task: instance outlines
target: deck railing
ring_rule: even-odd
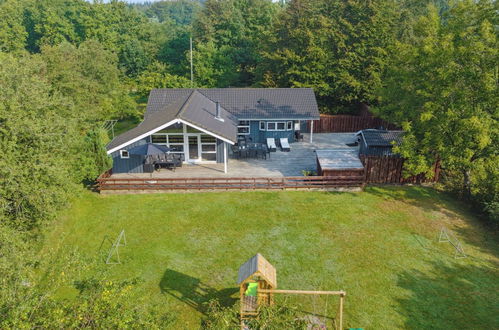
[[[263,189],[267,190],[278,189],[321,189],[359,187],[363,186],[363,178],[356,176],[337,176],[333,177],[321,176],[299,177],[240,177],[218,178],[118,178],[110,176],[101,175],[97,180],[97,188],[99,191],[118,190],[252,190]]]

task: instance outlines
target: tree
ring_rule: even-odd
[[[170,70],[173,74],[186,76],[190,74],[190,65],[188,59],[188,54],[190,47],[190,38],[192,34],[189,29],[183,28],[177,28],[168,40],[164,41],[161,46],[157,56],[158,60],[168,65]]]
[[[399,150],[402,156],[407,158],[407,171],[412,174],[427,172],[436,161],[440,161],[447,174],[462,179],[461,190],[469,198],[474,192],[473,184],[480,168],[487,168],[490,161],[497,161],[498,150],[496,144],[499,139],[498,114],[498,73],[497,69],[498,57],[497,32],[494,28],[495,8],[493,1],[484,0],[476,2],[462,0],[440,17],[435,7],[430,7],[428,16],[420,18],[414,29],[416,35],[408,42],[398,42],[391,51],[392,62],[388,69],[384,79],[385,85],[381,91],[382,103],[379,112],[386,118],[401,124],[406,132],[403,143]],[[492,166],[495,178],[499,174],[496,163]]]
[[[174,75],[169,73],[167,66],[163,64],[155,61],[152,65],[137,78],[137,90],[139,94],[143,97],[147,97],[152,89],[159,88],[188,88],[192,87],[190,80],[183,77]]]
[[[175,1],[160,1],[149,4],[138,5],[140,9],[141,6],[145,7],[144,12],[147,16],[156,20],[161,23],[170,21],[179,26],[190,26],[195,15],[201,10],[201,2],[194,0],[177,0]]]
[[[13,1],[5,1],[4,3],[0,2],[0,51],[7,52],[18,53],[26,48],[27,33],[22,21],[22,12],[20,7]]]
[[[259,68],[260,81],[263,86],[296,87],[313,87],[318,97],[319,104],[324,111],[338,111],[338,108],[355,106],[360,103],[373,104],[377,102],[375,92],[381,81],[381,73],[385,65],[387,57],[386,48],[393,42],[394,3],[389,0],[375,0],[371,1],[357,0],[346,1],[334,0],[294,0],[289,2],[284,12],[277,21],[273,37],[269,39],[264,54],[265,60]]]
[[[139,41],[135,39],[126,41],[125,41],[125,42],[120,53],[119,61],[122,68],[126,75],[130,77],[135,77],[145,70],[150,63],[151,63],[151,59],[148,53],[144,49]]]
[[[217,47],[213,41],[197,44],[193,55],[194,71],[194,79],[197,86],[209,88],[218,87],[223,88],[238,85],[239,79],[239,74],[236,68],[237,66],[232,55],[234,50],[229,46],[222,45],[224,46]]]
[[[45,65],[40,57],[23,57],[16,59],[10,55],[0,53],[0,125],[0,194],[0,218],[4,218],[9,225],[24,228],[30,228],[48,219],[60,207],[66,203],[69,192],[74,188],[74,183],[71,179],[72,175],[67,164],[70,154],[65,145],[71,145],[78,133],[72,119],[59,116],[68,106],[66,100],[58,93],[53,93],[50,85],[45,78]]]
[[[208,0],[203,9],[196,19],[193,25],[194,38],[197,55],[197,60],[194,64],[197,69],[196,79],[204,81],[207,87],[251,86],[256,82],[255,69],[262,59],[260,55],[262,40],[271,31],[273,22],[280,7],[269,0],[230,0],[224,1]],[[209,71],[218,72],[209,78],[204,76]],[[206,56],[212,61],[203,61],[200,65],[199,60],[203,60]]]
[[[57,46],[46,46],[42,48],[42,56],[47,65],[47,76],[52,87],[63,95],[69,98],[77,109],[76,113],[65,114],[89,125],[91,125],[109,119],[123,117],[132,112],[135,105],[128,95],[127,91],[121,80],[120,72],[117,67],[118,60],[116,55],[105,49],[98,41],[84,41],[78,48],[68,43],[63,43]]]

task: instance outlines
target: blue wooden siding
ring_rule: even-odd
[[[130,155],[130,158],[126,159],[122,159],[120,156],[120,152],[119,150],[111,154],[113,162],[113,173],[143,173],[143,164],[145,157],[140,155]],[[147,143],[149,138],[144,138],[125,147],[122,149],[127,150],[133,147]]]
[[[301,132],[310,133],[308,127],[308,121],[304,120],[300,121],[300,130]]]
[[[266,138],[288,138],[289,143],[295,142],[294,127],[294,120],[292,126],[293,130],[277,131],[265,131],[267,130],[261,131],[260,128],[260,121],[250,121],[250,133],[248,136],[252,138],[252,142],[259,143],[266,143]],[[275,122],[273,119],[268,122]],[[264,122],[267,123],[267,121]]]

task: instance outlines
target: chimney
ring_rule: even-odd
[[[221,119],[220,112],[220,105],[218,101],[216,103],[216,114],[215,118],[217,119]]]

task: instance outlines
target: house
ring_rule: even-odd
[[[403,131],[393,131],[373,129],[364,129],[355,134],[359,137],[359,155],[364,156],[397,156],[392,150],[395,145],[399,145],[402,140]]]
[[[315,95],[311,88],[221,88],[219,89],[155,89],[150,93],[144,119],[138,126],[114,138],[107,146],[107,152],[113,159],[113,173],[143,173],[144,156],[128,153],[130,148],[149,142],[169,147],[172,153],[178,154],[185,163],[227,163],[230,146],[236,144],[239,138],[244,137],[252,142],[265,143],[267,138],[288,138],[289,142],[295,142],[295,131],[299,130],[302,122],[320,118]]]

